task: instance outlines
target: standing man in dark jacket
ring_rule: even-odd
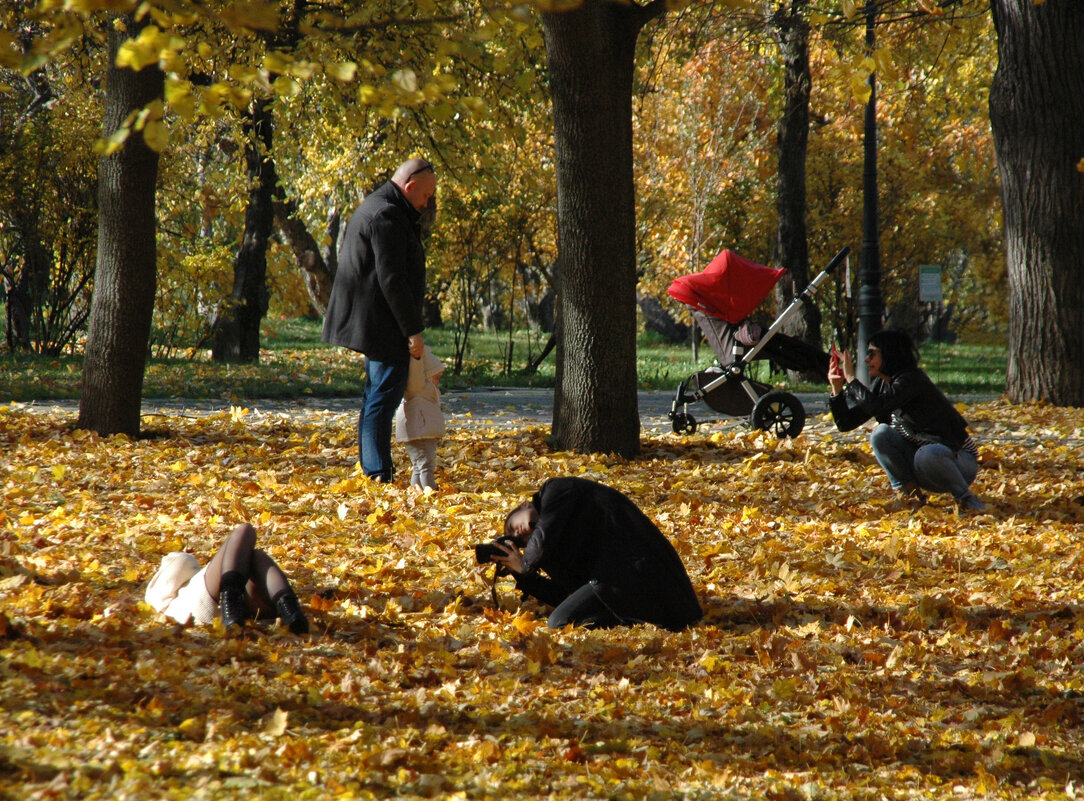
[[[323,328],[322,340],[365,354],[367,375],[358,426],[359,460],[365,474],[376,481],[392,481],[391,434],[395,412],[404,394],[410,357],[420,358],[424,347],[422,313],[425,290],[425,257],[419,224],[422,210],[430,204],[437,188],[434,167],[424,159],[412,158],[400,165],[390,180],[366,197],[348,223]]]
[[[592,627],[607,627],[647,622],[678,632],[702,618],[702,611],[682,561],[669,541],[634,503],[617,490],[589,480],[569,477],[547,480],[530,501],[516,508],[505,521],[504,532],[525,550],[499,545],[505,554],[493,557],[513,573],[518,589],[555,608],[548,620],[549,627],[560,628],[570,623]]]

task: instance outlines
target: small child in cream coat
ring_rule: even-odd
[[[395,423],[397,441],[403,443],[412,464],[411,486],[436,489],[435,472],[437,445],[445,430],[438,385],[445,366],[426,345],[421,359],[411,359],[404,398],[397,412]]]

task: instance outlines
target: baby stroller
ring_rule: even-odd
[[[773,288],[784,271],[757,264],[727,250],[719,254],[703,272],[680,277],[667,289],[670,295],[688,306],[717,357],[717,365],[692,375],[679,384],[669,413],[674,433],[693,434],[696,429],[696,420],[688,411],[688,403],[702,400],[713,410],[731,416],[747,416],[752,429],[773,431],[779,438],[799,436],[805,423],[805,410],[797,396],[745,377],[745,369],[753,360],[767,358],[786,370],[815,370],[826,375],[829,357],[826,353],[798,339],[779,333],[779,328],[812,297],[831,272],[850,251],[845,246],[766,330],[748,320],[748,316]]]

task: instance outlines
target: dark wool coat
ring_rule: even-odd
[[[354,213],[348,223],[324,323],[322,338],[326,342],[360,352],[377,361],[406,363],[409,357],[408,337],[423,331],[422,316],[425,288],[425,256],[418,225],[420,215],[395,184],[389,181],[369,195]]]
[[[615,489],[581,478],[555,478],[544,483],[532,500],[540,518],[526,545],[523,556],[523,573],[515,577],[518,588],[548,604],[555,605],[588,582],[597,582],[596,595],[619,617],[627,623],[649,622],[677,632],[702,618],[702,611],[685,568],[673,546],[637,506]],[[535,573],[543,570],[548,579]]]
[[[926,374],[919,367],[901,371],[889,384],[876,378],[871,389],[856,380],[849,383],[844,391],[831,398],[829,404],[836,426],[842,431],[852,430],[873,417],[882,423],[891,423],[893,411],[908,433],[922,443],[939,443],[958,451],[967,439],[966,421]]]

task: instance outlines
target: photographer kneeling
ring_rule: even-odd
[[[701,619],[702,611],[680,557],[659,530],[626,496],[609,487],[580,478],[557,478],[546,481],[532,499],[511,511],[504,524],[504,536],[494,542],[490,558],[512,572],[519,590],[555,607],[547,622],[552,629],[571,624],[599,628],[648,622],[676,632]]]

